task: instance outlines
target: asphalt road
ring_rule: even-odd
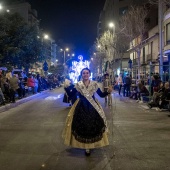
[[[147,108],[144,104],[139,104],[132,100],[118,96],[116,92],[112,94],[113,102],[111,107],[109,107],[104,105],[104,99],[98,99],[104,108],[108,121],[110,132],[109,137],[110,145],[106,147],[92,150],[92,154],[89,158],[84,155],[84,150],[68,147],[64,145],[61,136],[67,114],[70,108],[68,105],[62,102],[63,94],[63,89],[61,88],[55,90],[49,91],[33,97],[26,102],[8,110],[0,113],[0,170],[170,170],[170,121],[169,112],[158,112],[153,109],[148,111]]]

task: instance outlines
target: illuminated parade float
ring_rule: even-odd
[[[72,62],[71,70],[69,74],[70,78],[75,83],[80,80],[80,73],[83,68],[89,68],[90,62],[86,60],[84,62],[83,60],[83,56],[81,55],[78,56],[79,62],[75,61]]]

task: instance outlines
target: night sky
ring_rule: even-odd
[[[87,54],[88,49],[92,45],[96,38],[97,34],[97,25],[100,13],[104,6],[105,0],[29,0],[27,1],[31,4],[32,8],[37,10],[38,12],[38,18],[41,19],[40,25],[42,29],[43,27],[44,32],[50,33],[52,38],[53,37],[56,41],[62,38],[64,42],[73,44],[76,48],[76,54]]]

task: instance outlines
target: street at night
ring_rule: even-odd
[[[1,0],[0,5],[0,170],[170,170],[170,0],[57,0]]]
[[[127,98],[120,97],[117,93],[113,93],[112,96],[113,100],[112,107],[104,106],[104,99],[98,98],[105,111],[109,126],[109,138],[110,146],[92,150],[91,157],[86,157],[84,154],[84,150],[68,147],[63,144],[62,136],[62,132],[68,112],[70,108],[68,105],[62,102],[64,92],[62,87],[54,90],[44,92],[34,96],[29,100],[0,114],[0,134],[1,138],[0,143],[0,169],[3,170],[65,170],[111,170],[116,169],[125,170],[142,170],[146,169],[151,170],[170,169],[170,141],[170,122],[169,112],[158,112],[153,109],[148,110],[146,104],[139,104],[134,101]]]

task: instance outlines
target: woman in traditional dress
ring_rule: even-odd
[[[107,92],[102,92],[98,87],[97,82],[89,80],[90,75],[91,73],[89,69],[85,68],[81,71],[82,81],[79,81],[71,91],[67,91],[68,95],[70,96],[77,94],[79,97],[74,104],[71,109],[67,117],[65,126],[62,137],[63,135],[64,143],[67,145],[72,147],[85,149],[85,155],[88,156],[90,155],[90,149],[95,148],[106,146],[109,144],[107,134],[108,131],[106,118],[103,110],[101,106],[98,102],[94,95],[95,91],[100,97],[104,97],[103,98],[112,92],[112,87],[109,87]]]

